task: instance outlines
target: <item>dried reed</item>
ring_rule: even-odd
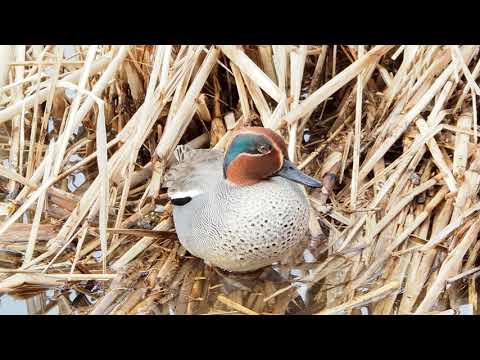
[[[64,314],[360,314],[460,314],[465,304],[479,314],[478,279],[480,260],[479,223],[480,150],[478,146],[479,46],[364,45],[356,46],[303,45],[215,46],[193,45],[131,46],[0,46],[0,194],[0,292],[29,298],[29,310],[35,314],[55,306]],[[311,204],[310,239],[304,251],[261,273],[239,275],[222,273],[187,254],[174,236],[170,205],[163,186],[163,175],[170,164],[176,144],[223,149],[233,130],[252,125],[273,128],[287,140],[289,157],[304,171],[324,181],[323,189],[307,191]],[[67,288],[75,291],[79,300],[71,301],[62,293]],[[54,289],[54,299],[47,303],[45,289]]]

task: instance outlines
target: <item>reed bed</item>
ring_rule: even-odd
[[[220,46],[214,45],[100,46],[0,46],[0,294],[29,299],[33,314],[56,307],[64,314],[478,314],[480,205],[478,194],[480,179],[480,148],[477,144],[480,46],[362,45],[278,45]],[[173,151],[178,144],[223,149],[233,130],[254,125],[275,129],[286,139],[290,158],[307,173],[323,181],[324,188],[307,191],[311,204],[310,233],[302,249],[267,271],[240,275],[222,272],[189,255],[178,242],[171,217],[171,206],[163,184],[163,175],[171,164]]]

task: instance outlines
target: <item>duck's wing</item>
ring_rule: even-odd
[[[176,205],[183,205],[182,202],[187,203],[193,198],[209,191],[217,182],[223,178],[222,172],[223,152],[217,150],[199,149],[192,149],[184,147],[178,147],[175,151],[175,157],[179,163],[172,165],[165,175],[164,180],[164,187],[168,187],[168,194],[172,201]]]

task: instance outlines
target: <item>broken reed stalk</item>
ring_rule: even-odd
[[[351,191],[350,206],[352,210],[356,209],[356,204],[358,193],[358,177],[360,157],[361,131],[362,107],[362,94],[363,90],[362,77],[362,71],[358,76],[357,80],[355,108],[355,128],[354,133],[353,156],[352,176],[351,183]],[[363,46],[359,44],[358,49],[358,57],[363,56]]]
[[[328,308],[316,313],[315,315],[333,315],[341,313],[352,308],[359,307],[367,304],[370,302],[378,300],[392,292],[400,287],[400,283],[393,281],[377,289],[371,291],[366,294],[358,296],[354,299],[343,304],[341,304],[332,308]]]
[[[25,253],[23,265],[29,263],[32,259],[36,241],[37,241],[38,230],[40,223],[42,213],[45,200],[46,190],[41,193],[39,198],[37,202],[37,205],[33,221],[30,235]],[[42,183],[44,186],[50,176],[54,158],[55,141],[52,141],[49,145],[46,156],[45,155],[46,163]]]

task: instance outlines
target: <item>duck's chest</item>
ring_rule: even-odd
[[[192,235],[191,251],[203,256],[234,257],[241,261],[253,258],[262,259],[279,256],[296,244],[305,234],[308,224],[308,204],[303,192],[299,186],[281,178],[272,179],[249,187],[232,187],[227,184],[220,184],[218,190],[209,195],[200,208],[193,214],[191,231]]]
[[[275,224],[280,224],[285,225],[294,218],[301,217],[307,208],[307,200],[301,188],[296,184],[279,177],[275,177],[250,186],[232,186],[225,182],[219,183],[216,189],[210,194],[207,201],[209,206],[208,216],[218,219],[219,224],[225,226],[245,227],[251,230],[256,227],[269,229],[265,224],[271,224],[270,228]],[[263,220],[260,224],[260,219]]]

